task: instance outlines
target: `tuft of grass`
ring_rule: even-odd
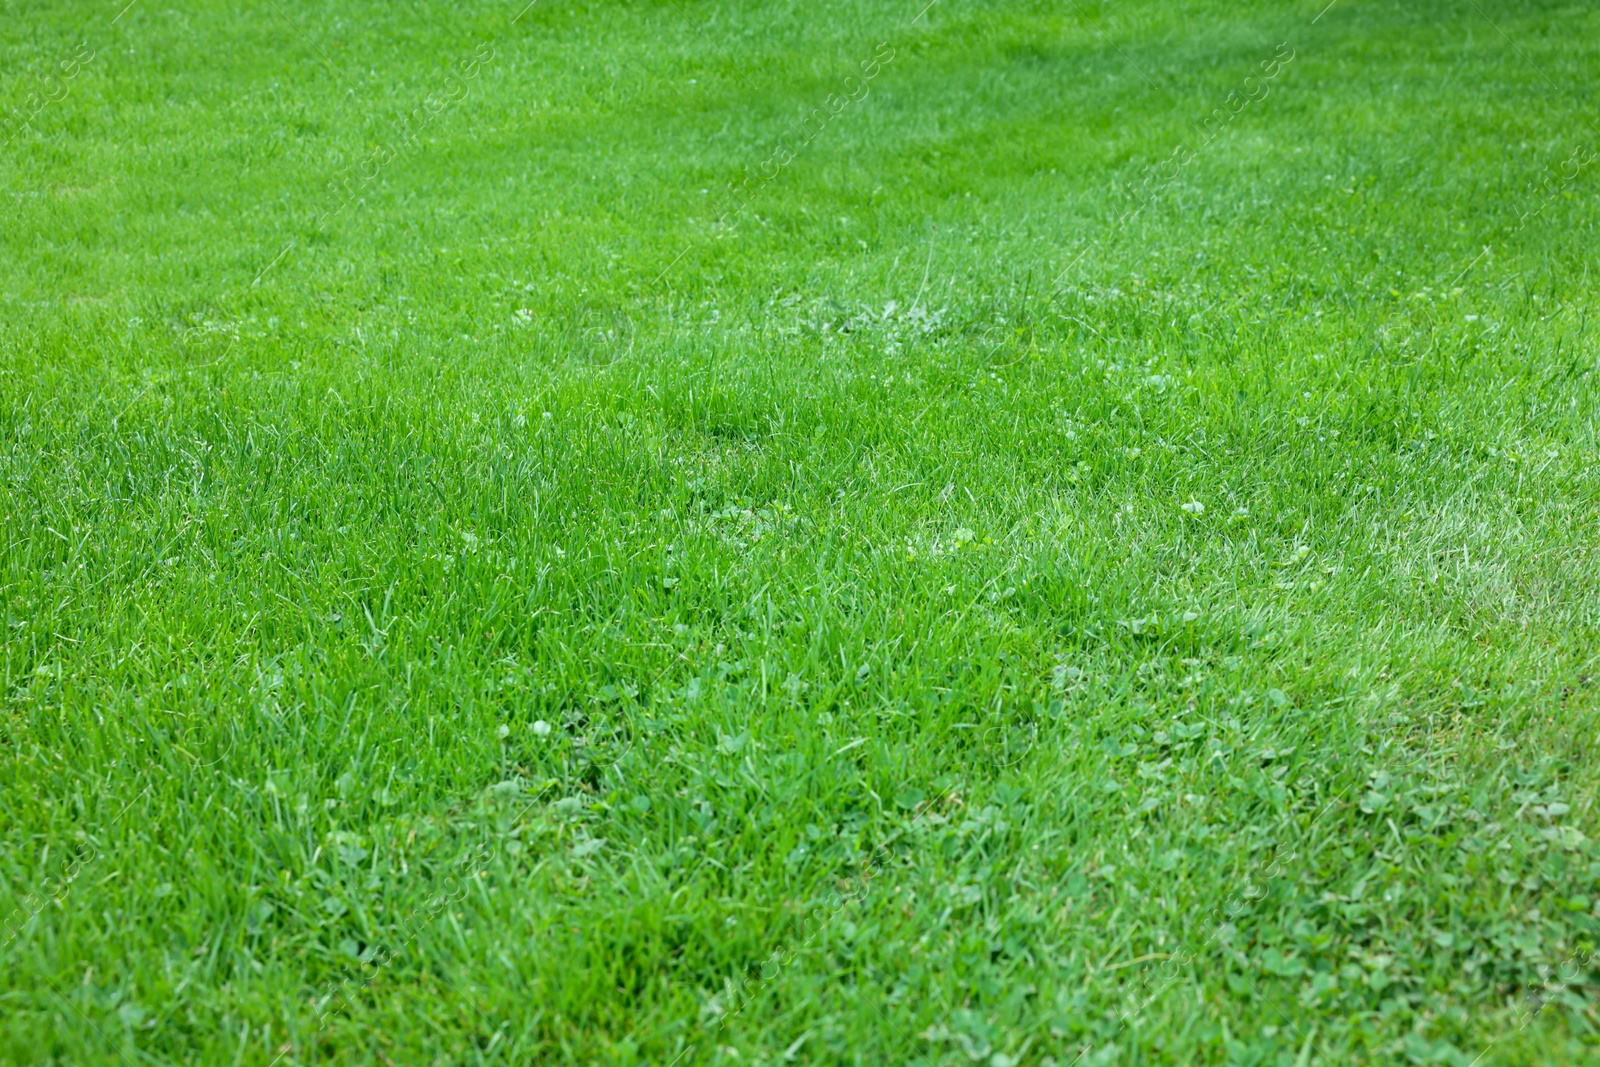
[[[1600,927],[1595,710],[1600,654],[1594,295],[1597,13],[1551,2],[1263,5],[854,0],[803,10],[722,0],[662,4],[138,6],[5,2],[0,218],[0,1059],[21,1063],[974,1063],[1007,1064],[1593,1063]]]

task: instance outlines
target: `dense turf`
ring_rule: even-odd
[[[850,0],[809,6],[706,0],[602,4],[92,3],[1,1],[0,596],[0,1059],[30,1063],[1323,1063],[1589,1063],[1600,1015],[1596,719],[1600,626],[1595,277],[1600,11],[1578,3],[1495,0],[1270,4]]]

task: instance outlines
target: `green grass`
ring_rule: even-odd
[[[1600,757],[1600,458],[1595,371],[1600,12],[1561,0],[1240,5],[961,0],[773,5],[720,1],[364,6],[335,1],[184,5],[0,0],[0,528],[0,1058],[13,1063],[1220,1064],[1550,1064],[1600,1061]]]

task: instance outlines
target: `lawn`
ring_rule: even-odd
[[[1258,4],[997,0],[478,2],[0,0],[0,1061],[33,1064],[440,1064],[1489,1065],[1600,1063],[1600,382],[1599,7],[1563,0],[1346,0]]]

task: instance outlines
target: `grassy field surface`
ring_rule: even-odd
[[[1281,3],[911,0],[418,3],[0,0],[0,1061],[33,1064],[1077,1064],[1551,1064],[1600,1062],[1600,736],[1600,450],[1597,439],[1600,7],[1566,0],[1347,0]]]

